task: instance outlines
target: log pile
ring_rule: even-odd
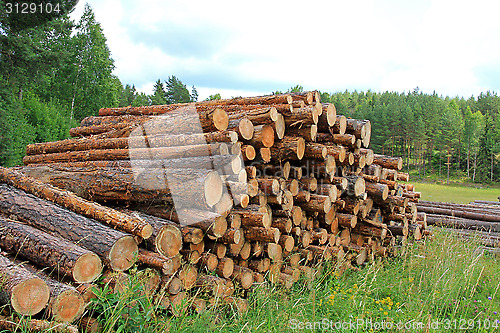
[[[420,201],[417,205],[419,212],[425,212],[428,225],[438,226],[448,229],[448,231],[453,232],[467,239],[477,238],[484,245],[488,247],[500,247],[500,205],[496,202],[477,200],[468,204],[445,203],[441,202],[424,201]]]
[[[8,238],[0,247],[9,254],[17,254],[40,267],[52,267],[69,280],[68,284],[89,284],[104,269],[105,281],[119,288],[119,277],[137,261],[140,266],[155,269],[157,280],[150,289],[174,315],[183,314],[177,307],[190,295],[196,295],[189,304],[199,310],[210,304],[227,303],[243,310],[248,306],[242,296],[255,285],[269,281],[289,288],[303,275],[311,277],[323,261],[336,261],[344,267],[360,265],[379,256],[388,256],[395,244],[409,238],[420,239],[426,227],[425,214],[417,214],[418,194],[411,184],[401,184],[400,180],[408,181],[408,175],[402,172],[402,158],[375,154],[370,148],[371,126],[368,120],[349,119],[336,113],[334,104],[321,103],[318,91],[169,105],[101,109],[98,116],[85,118],[79,127],[71,129],[72,139],[27,145],[24,167],[0,169],[1,223]],[[80,258],[85,258],[85,279],[77,269]],[[12,240],[24,234],[29,242],[20,244]],[[51,254],[46,258],[36,258],[41,249]],[[29,235],[43,235],[33,240]]]

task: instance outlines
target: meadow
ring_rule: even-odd
[[[498,197],[500,196],[500,185],[492,186],[478,186],[458,184],[446,185],[434,183],[412,182],[411,183],[415,185],[415,191],[420,192],[422,195],[421,200],[460,203],[469,203],[474,200],[479,200],[498,201]]]

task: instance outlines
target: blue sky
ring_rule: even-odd
[[[165,80],[171,75],[177,76],[189,87],[196,86],[201,100],[218,91],[224,97],[264,94],[299,84],[308,90],[317,89],[328,92],[348,90],[397,91],[408,91],[418,86],[423,92],[469,97],[488,90],[500,91],[500,2],[479,0],[471,1],[426,0],[420,1],[393,0],[321,1],[202,1],[169,1],[89,0],[90,4],[103,28],[116,66],[115,73],[123,83],[135,84],[139,91],[151,93],[154,82],[159,78]],[[80,1],[72,17],[76,18],[82,13],[84,2]]]

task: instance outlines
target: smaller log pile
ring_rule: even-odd
[[[311,278],[324,261],[336,261],[345,268],[360,265],[379,256],[388,256],[397,242],[421,238],[426,228],[426,215],[417,213],[418,192],[414,192],[413,185],[398,182],[408,180],[408,175],[399,171],[402,167],[402,158],[374,154],[370,148],[371,126],[368,120],[349,119],[337,114],[333,104],[321,103],[318,92],[305,92],[174,105],[100,109],[99,116],[85,118],[80,126],[71,130],[72,139],[28,145],[24,168],[0,169],[0,213],[8,240],[0,248],[11,254],[18,253],[27,260],[41,267],[53,267],[87,296],[85,285],[95,280],[94,275],[81,279],[75,269],[81,256],[94,263],[85,263],[98,276],[102,269],[106,281],[119,290],[128,277],[126,271],[137,261],[140,266],[154,269],[150,290],[152,297],[175,315],[182,315],[179,304],[190,303],[197,311],[212,303],[229,303],[243,310],[248,306],[243,296],[256,285],[269,281],[289,288],[303,275]],[[19,244],[11,240],[25,234],[31,245]],[[63,252],[54,237],[67,239]],[[36,258],[43,249],[51,258]],[[55,265],[64,255],[67,265]],[[36,239],[29,234],[44,236]]]
[[[441,202],[421,201],[417,204],[419,212],[426,212],[427,224],[447,228],[444,230],[452,231],[467,239],[474,238],[478,238],[485,246],[492,247],[500,247],[500,205],[495,202],[491,202],[477,200],[468,204],[445,203]]]

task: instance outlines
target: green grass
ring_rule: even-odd
[[[473,187],[465,185],[447,185],[431,183],[427,183],[409,182],[415,184],[415,191],[421,192],[422,196],[421,199],[424,200],[444,202],[464,203],[468,203],[474,200],[481,200],[498,201],[498,196],[500,196],[500,187]]]
[[[432,240],[403,247],[397,256],[375,261],[358,270],[349,270],[340,275],[334,263],[324,267],[323,272],[312,281],[302,279],[289,291],[277,286],[264,285],[256,288],[249,294],[250,310],[242,315],[230,307],[209,308],[204,314],[190,314],[179,317],[172,317],[145,300],[131,302],[131,293],[127,292],[117,298],[101,293],[98,301],[92,306],[101,316],[104,332],[165,332],[168,326],[169,332],[326,332],[496,332],[500,331],[500,257],[477,251],[478,244],[472,241],[464,242],[449,233],[437,232]],[[344,325],[343,330],[331,327],[332,323]],[[395,325],[407,325],[406,329],[397,330]],[[327,326],[329,330],[320,330]]]

